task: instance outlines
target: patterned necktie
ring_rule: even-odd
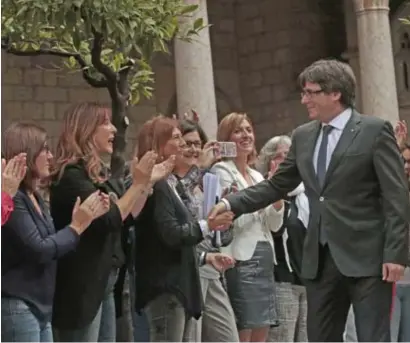
[[[334,127],[330,125],[327,125],[322,127],[322,140],[319,149],[317,163],[317,178],[321,187],[323,186],[326,174],[327,166],[327,154],[328,140],[330,132],[332,131]]]

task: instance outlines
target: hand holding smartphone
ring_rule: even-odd
[[[220,153],[221,158],[232,158],[237,157],[237,151],[236,144],[233,142],[219,142],[217,143],[219,147]]]

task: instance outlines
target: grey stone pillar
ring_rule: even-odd
[[[394,124],[399,120],[399,115],[396,86],[389,17],[389,0],[354,0],[355,7],[357,18],[358,40],[360,62],[361,78],[361,93],[363,109],[363,113],[370,115],[374,115],[390,121]]]
[[[218,124],[214,81],[212,57],[209,33],[208,27],[199,32],[199,36],[194,36],[192,42],[187,42],[177,39],[175,40],[174,45],[175,66],[178,110],[178,114],[182,115],[192,109],[196,111],[200,117],[200,122],[205,131],[210,138],[215,138]],[[198,18],[203,18],[205,24],[208,24],[207,0],[184,0],[188,4],[197,4],[199,7],[192,17],[182,19],[184,24],[192,24]]]

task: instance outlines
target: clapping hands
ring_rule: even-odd
[[[72,228],[79,234],[83,233],[91,223],[92,221],[108,212],[110,205],[110,200],[108,195],[97,190],[81,203],[79,196],[75,202],[72,214],[72,220],[70,226]]]
[[[2,163],[1,167],[2,173],[2,192],[9,194],[12,198],[15,195],[20,185],[26,174],[27,167],[26,164],[26,153],[22,153],[10,159],[6,164],[6,159],[2,159]]]
[[[397,123],[394,130],[396,140],[399,147],[403,147],[403,146],[406,141],[408,132],[407,123],[403,120],[398,122]]]

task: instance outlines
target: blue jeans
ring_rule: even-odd
[[[393,303],[393,310],[391,324],[391,328],[392,342],[410,342],[410,284],[396,284],[396,294]]]
[[[116,318],[114,296],[113,290],[118,276],[118,270],[116,269],[111,272],[106,289],[106,293],[98,311],[92,322],[83,328],[72,330],[65,330],[57,329],[55,330],[56,336],[56,341],[65,342],[116,342]]]
[[[47,320],[42,320],[36,316],[26,302],[17,298],[9,297],[1,297],[1,341],[6,342],[53,342],[53,337],[51,323]]]

